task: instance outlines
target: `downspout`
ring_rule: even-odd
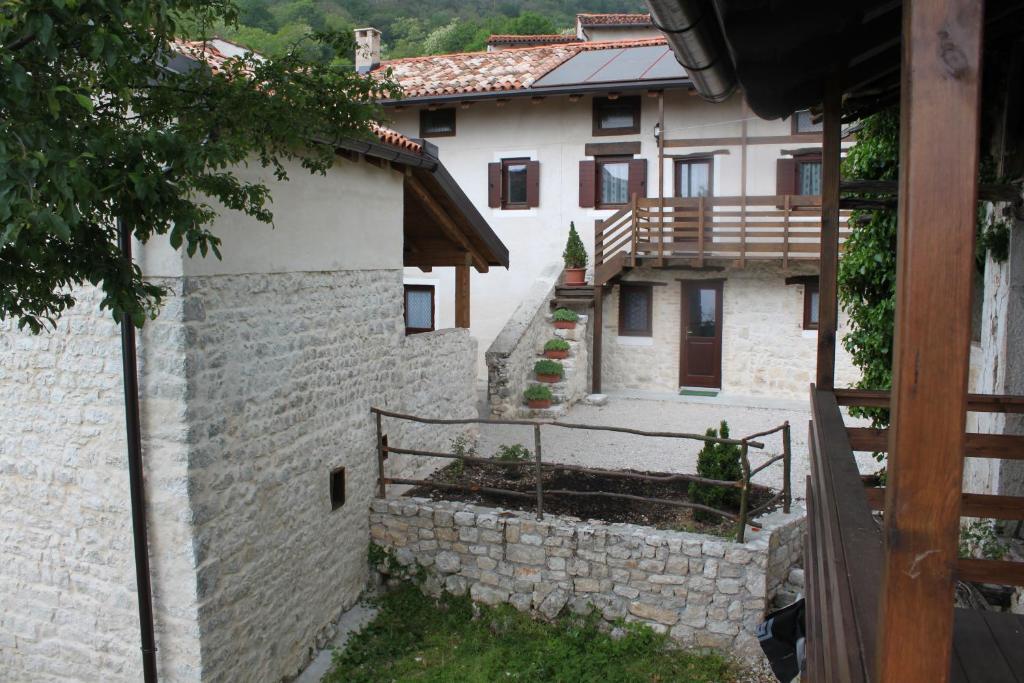
[[[156,651],[151,581],[148,551],[148,542],[141,441],[141,429],[135,328],[127,315],[123,313],[120,325],[121,337],[128,463],[133,536],[143,669],[145,683],[157,683]],[[132,267],[132,255],[131,232],[125,229],[123,221],[120,217],[117,221],[119,245],[128,269]]]
[[[699,94],[705,99],[714,102],[723,102],[737,89],[736,75],[722,35],[714,9],[710,0],[647,0],[654,26],[663,32],[677,60],[684,68]]]

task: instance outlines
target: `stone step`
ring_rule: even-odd
[[[545,409],[531,409],[524,405],[520,411],[520,415],[525,418],[532,419],[556,419],[563,417],[567,414],[567,407],[563,405],[552,405],[552,407]]]

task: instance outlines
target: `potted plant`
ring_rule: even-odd
[[[564,375],[564,367],[558,361],[546,359],[542,359],[537,361],[533,367],[539,381],[549,383],[555,383],[561,380]]]
[[[570,346],[567,341],[559,338],[553,338],[545,343],[544,348],[544,356],[549,359],[560,360],[568,357]]]
[[[534,409],[545,409],[551,407],[553,395],[549,387],[539,384],[534,384],[527,388],[523,394],[529,408]]]
[[[563,255],[565,271],[564,285],[579,286],[585,284],[585,275],[588,258],[585,247],[576,230],[573,222],[570,222],[570,231]]]
[[[573,310],[564,308],[560,308],[555,311],[552,316],[555,328],[560,329],[575,329],[579,315]]]

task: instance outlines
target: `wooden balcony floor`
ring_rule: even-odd
[[[952,683],[1003,683],[1024,682],[1024,616],[1014,614],[962,609],[956,609],[955,616],[951,679]]]

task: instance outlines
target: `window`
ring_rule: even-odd
[[[803,155],[795,158],[796,164],[796,194],[801,195],[821,195],[821,176],[822,164],[820,155]]]
[[[688,198],[712,196],[712,159],[708,158],[700,159],[681,159],[676,161],[675,168],[675,192],[677,197]]]
[[[456,110],[452,108],[431,110],[427,109],[420,110],[420,137],[424,138],[429,137],[435,137],[454,136],[456,132],[455,119],[455,114]]]
[[[405,318],[406,334],[411,334],[434,331],[434,285],[405,285]]]
[[[823,122],[819,121],[815,123],[809,110],[802,110],[794,113],[792,117],[792,134],[820,134],[823,130]]]
[[[629,97],[618,97],[614,99],[603,97],[595,97],[593,101],[593,135],[619,135],[640,133],[640,123],[641,98],[636,96]]]
[[[331,471],[329,481],[329,488],[331,505],[332,511],[337,509],[344,505],[346,497],[345,474],[345,467],[340,467]]]
[[[619,336],[627,336],[648,337],[652,336],[652,309],[653,289],[652,285],[633,285],[621,284],[619,298]]]
[[[524,209],[529,207],[528,200],[528,173],[527,160],[523,159],[502,160],[502,184],[501,209]]]
[[[819,282],[807,282],[804,286],[803,330],[817,330],[819,326],[819,309],[820,303]]]
[[[596,183],[596,204],[598,208],[605,208],[623,206],[630,202],[629,186],[630,158],[611,158],[597,158],[596,163],[597,178]]]

